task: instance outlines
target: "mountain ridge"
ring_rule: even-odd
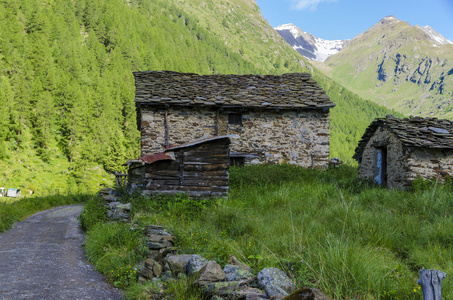
[[[331,55],[323,62],[313,62],[316,67],[325,74],[363,98],[408,115],[435,116],[446,118],[453,117],[453,66],[453,43],[428,26],[412,26],[407,22],[398,19],[393,16],[386,16],[367,30],[348,41],[341,50]]]
[[[315,36],[309,33],[303,31],[292,23],[280,25],[274,28],[285,40],[288,43],[298,52],[303,55],[306,59],[323,62],[330,56],[338,52],[346,45],[349,40],[326,40]]]

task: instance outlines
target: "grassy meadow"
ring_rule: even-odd
[[[377,187],[358,180],[356,168],[345,166],[324,171],[309,170],[293,166],[263,166],[230,168],[230,199],[193,200],[184,196],[148,198],[131,194],[125,201],[133,203],[133,223],[143,226],[147,224],[163,225],[177,236],[177,242],[183,253],[196,253],[219,262],[223,266],[232,254],[248,264],[257,272],[266,267],[274,266],[285,270],[299,286],[317,287],[336,299],[422,299],[422,294],[416,282],[421,268],[441,270],[453,275],[453,218],[451,212],[453,205],[453,186],[419,180],[412,191],[398,191]],[[117,286],[125,290],[130,299],[152,299],[153,293],[163,292],[175,299],[204,299],[197,291],[190,288],[190,278],[169,284],[163,289],[155,283],[136,284],[133,266],[146,256],[145,241],[140,233],[129,230],[132,224],[105,223],[102,204],[98,198],[92,198],[88,203],[81,219],[88,232],[86,249],[89,259]],[[453,299],[453,285],[448,276],[443,282],[443,299]]]

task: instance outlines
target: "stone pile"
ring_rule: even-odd
[[[194,286],[200,289],[206,297],[217,300],[226,299],[289,299],[293,300],[306,299],[325,300],[329,299],[325,294],[317,290],[306,288],[297,290],[292,280],[282,271],[276,268],[266,268],[262,270],[255,276],[249,266],[240,262],[233,256],[223,268],[216,261],[210,261],[197,254],[178,254],[179,248],[174,245],[175,237],[166,231],[161,226],[149,225],[142,229],[147,238],[147,245],[150,249],[150,253],[147,259],[134,267],[138,272],[138,282],[153,281],[162,287],[162,291],[153,295],[153,299],[160,299],[164,297],[163,290],[166,282],[192,277]]]
[[[190,277],[195,287],[199,288],[208,299],[218,300],[237,299],[252,300],[269,299],[300,300],[331,300],[324,293],[316,289],[304,288],[297,290],[292,280],[282,271],[276,268],[264,268],[255,276],[251,268],[237,260],[233,255],[223,268],[215,261],[210,261],[197,254],[176,254],[182,252],[175,244],[175,236],[166,231],[163,226],[149,225],[142,228],[134,224],[129,230],[141,230],[146,237],[146,244],[150,251],[146,260],[142,261],[133,268],[138,272],[137,278],[138,282],[152,281],[160,288],[151,295],[151,299],[166,299],[164,292],[166,283]],[[108,208],[107,217],[113,220],[126,222],[130,220],[129,212],[132,208],[130,203],[123,204],[119,201],[121,197],[114,189],[104,188],[99,193]]]
[[[113,189],[109,188],[103,188],[98,193],[104,201],[107,209],[107,218],[112,220],[126,222],[130,221],[130,216],[131,204],[129,203],[124,204],[119,201],[121,198],[118,192]]]

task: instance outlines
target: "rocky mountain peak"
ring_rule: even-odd
[[[347,40],[324,40],[304,31],[293,24],[285,24],[274,28],[292,47],[306,58],[310,60],[321,61],[321,62],[325,61],[328,57],[336,53],[341,50],[344,46]]]

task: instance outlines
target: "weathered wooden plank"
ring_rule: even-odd
[[[179,168],[177,169],[159,170],[154,170],[151,172],[145,174],[146,177],[146,174],[150,174],[162,176],[179,176]]]
[[[185,177],[192,177],[217,176],[228,176],[228,170],[222,170],[218,171],[206,171],[202,172],[196,171],[185,171]]]
[[[228,180],[202,180],[204,181],[197,180],[188,180],[184,179],[184,186],[227,186],[228,184]]]
[[[150,184],[159,185],[175,185],[179,186],[180,185],[180,181],[178,176],[178,179],[168,179],[164,180],[158,179],[153,179],[151,182],[150,180]]]
[[[171,175],[164,175],[158,174],[146,173],[145,176],[146,179],[161,180],[179,180],[179,174]]]
[[[183,179],[186,184],[186,180],[201,181],[220,181],[218,180],[228,181],[228,177],[226,176],[205,176],[205,174],[204,173],[200,173],[201,176],[191,176],[185,175]]]
[[[227,170],[229,166],[228,163],[220,164],[195,164],[185,163],[184,166],[184,170],[187,171],[214,171]]]
[[[219,156],[220,155],[226,155],[228,151],[228,147],[224,147],[226,148],[212,148],[204,150],[194,149],[190,149],[192,150],[185,151],[185,155],[190,156],[209,155]]]
[[[221,157],[209,156],[200,156],[196,157],[196,156],[185,157],[185,159],[187,162],[191,162],[210,163],[226,163],[228,160],[228,156],[224,155],[226,156]]]
[[[215,187],[207,186],[182,186],[162,185],[147,185],[145,190],[152,190],[159,191],[163,190],[176,191],[184,191],[188,190],[201,191],[209,192],[210,191],[216,192],[217,191],[224,191],[228,190],[228,186],[213,186]]]

